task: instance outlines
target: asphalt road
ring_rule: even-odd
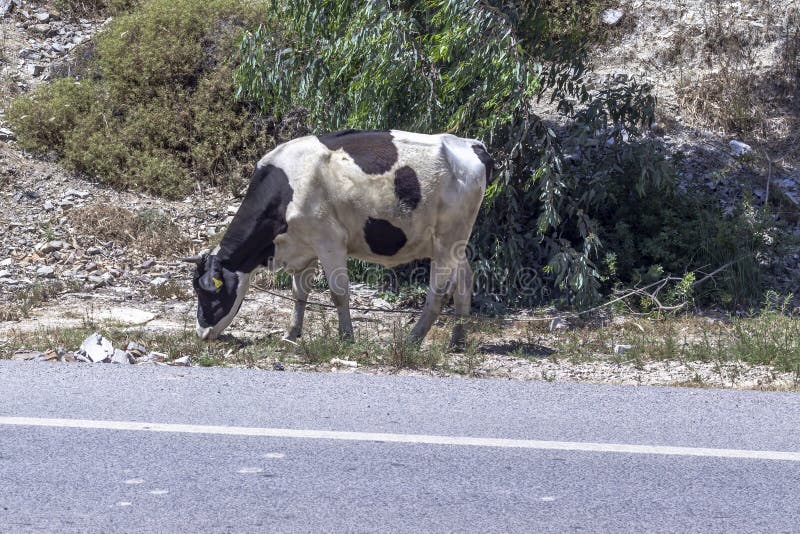
[[[780,532],[800,532],[800,395],[795,394],[382,376],[290,373],[224,369],[141,367],[0,361],[0,532]]]

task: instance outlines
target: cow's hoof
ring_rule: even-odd
[[[448,346],[449,350],[455,352],[461,352],[465,349],[466,343],[466,330],[464,326],[459,324],[455,326]]]

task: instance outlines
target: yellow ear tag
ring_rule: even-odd
[[[215,277],[212,277],[212,281],[218,291],[223,285],[223,281]]]

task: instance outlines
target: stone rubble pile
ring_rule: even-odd
[[[115,347],[111,341],[98,333],[93,333],[83,341],[79,349],[73,351],[60,347],[43,352],[25,349],[17,350],[12,356],[11,360],[26,361],[78,362],[89,363],[140,364],[151,364],[177,366],[190,366],[191,357],[187,354],[170,361],[167,354],[155,351],[150,351],[142,344],[133,341],[129,342],[124,350]]]

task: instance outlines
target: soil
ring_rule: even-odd
[[[152,331],[183,332],[194,327],[195,304],[191,292],[191,266],[181,261],[178,253],[197,252],[209,246],[241,201],[227,191],[205,188],[178,202],[143,194],[112,189],[61,167],[54,157],[32,155],[20,150],[11,134],[0,134],[0,225],[6,228],[0,250],[0,307],[10,307],[22,291],[42,283],[59,289],[14,320],[0,322],[0,350],[21,332],[67,328],[106,321]],[[500,329],[478,335],[478,351],[472,356],[453,354],[451,364],[439,370],[416,370],[377,365],[354,367],[338,364],[286,364],[286,370],[473,376],[523,380],[573,381],[624,384],[675,385],[779,389],[796,389],[796,376],[762,366],[662,361],[646,363],[620,361],[611,354],[581,363],[554,356],[547,327],[534,346],[522,342],[520,330],[531,315],[525,313],[507,318]],[[676,3],[641,1],[619,2],[624,14],[610,44],[598,52],[599,76],[650,76],[661,99],[665,120],[662,135],[668,145],[687,154],[682,171],[686,178],[704,183],[720,170],[736,164],[728,147],[729,138],[708,130],[680,115],[675,93],[679,78],[677,70],[658,68],[671,38],[687,24],[695,36],[707,10],[703,0],[686,0]],[[54,65],[61,69],[72,52],[63,46],[65,40],[88,41],[104,20],[61,21],[53,2],[21,1],[2,21],[2,104],[54,76]],[[244,339],[278,335],[289,321],[290,301],[257,289],[251,291],[230,333]],[[144,213],[175,226],[173,231],[185,237],[181,250],[168,250],[157,256],[142,237],[129,230],[128,235],[109,237],[109,228],[123,228],[131,215]],[[397,315],[375,311],[354,313],[356,336],[386,336]],[[789,197],[800,190],[800,177],[794,160],[787,155],[771,172]],[[752,180],[734,178],[724,184],[714,183],[722,203],[737,198],[745,187],[757,192]],[[782,263],[786,285],[793,289],[800,277],[800,255],[788,255]],[[355,286],[352,305],[369,307],[375,304],[375,290]],[[93,232],[80,223],[97,207],[112,208]],[[63,39],[42,27],[40,13],[47,13],[54,28],[66,28]],[[268,356],[254,365],[271,369],[277,359]],[[744,9],[737,14],[747,21],[761,20]],[[444,322],[436,326],[433,337],[447,335]],[[641,46],[648,36],[659,35],[655,46]],[[314,292],[312,299],[329,303],[327,295]],[[683,58],[698,69],[702,68],[699,58]],[[774,42],[764,42],[765,61]],[[0,112],[0,129],[7,127]],[[287,297],[288,291],[273,291]]]

